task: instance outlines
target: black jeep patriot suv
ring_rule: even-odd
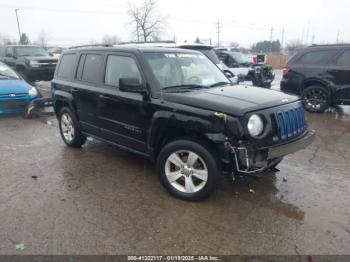
[[[281,82],[281,90],[285,92],[303,96],[304,104],[307,111],[319,113],[325,111],[329,106],[342,104],[350,106],[350,44],[336,45],[315,45],[303,49],[290,59],[283,71],[283,78]]]
[[[58,117],[61,136],[68,146],[79,147],[86,141],[86,136],[91,136],[144,156],[155,162],[162,182],[169,192],[178,197],[188,200],[197,200],[208,196],[214,189],[220,174],[238,175],[259,173],[276,166],[285,155],[292,153],[309,145],[314,137],[314,132],[307,129],[304,110],[298,97],[275,91],[252,87],[234,86],[220,69],[200,52],[173,48],[141,48],[101,47],[67,49],[63,53],[51,84],[55,111]]]

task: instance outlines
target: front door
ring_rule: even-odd
[[[150,119],[146,110],[147,101],[144,100],[143,93],[121,92],[119,89],[119,78],[135,78],[139,79],[140,83],[144,83],[140,68],[137,64],[136,60],[133,56],[126,53],[108,53],[105,60],[104,81],[104,86],[101,88],[99,98],[99,121],[103,138],[114,142],[118,144],[144,153],[146,149],[146,128]]]
[[[350,103],[350,49],[347,49],[338,56],[332,64],[327,67],[327,74],[331,76],[331,79],[333,82],[337,87],[337,89],[335,93],[335,100],[338,102]]]
[[[5,64],[6,62],[6,64],[14,69],[15,69],[16,63],[15,55],[13,47],[7,47],[5,53],[5,58],[3,60]]]

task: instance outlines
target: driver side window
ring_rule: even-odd
[[[6,50],[6,57],[13,57],[14,56],[14,52],[12,47],[7,47]]]

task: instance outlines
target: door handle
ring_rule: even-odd
[[[99,95],[99,98],[103,99],[110,100],[113,98],[107,95]]]

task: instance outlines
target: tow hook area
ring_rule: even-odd
[[[26,118],[30,118],[35,115],[38,116],[52,115],[54,114],[53,107],[53,103],[51,98],[39,98],[34,100],[29,103],[26,110],[25,111],[25,116]]]
[[[241,147],[236,147],[232,145],[228,142],[227,144],[229,148],[234,157],[236,168],[239,173],[245,174],[249,174],[251,175],[263,172],[267,169],[267,163],[262,165],[261,167],[257,167],[252,165],[252,158],[249,158],[248,149],[245,147],[239,146]]]

